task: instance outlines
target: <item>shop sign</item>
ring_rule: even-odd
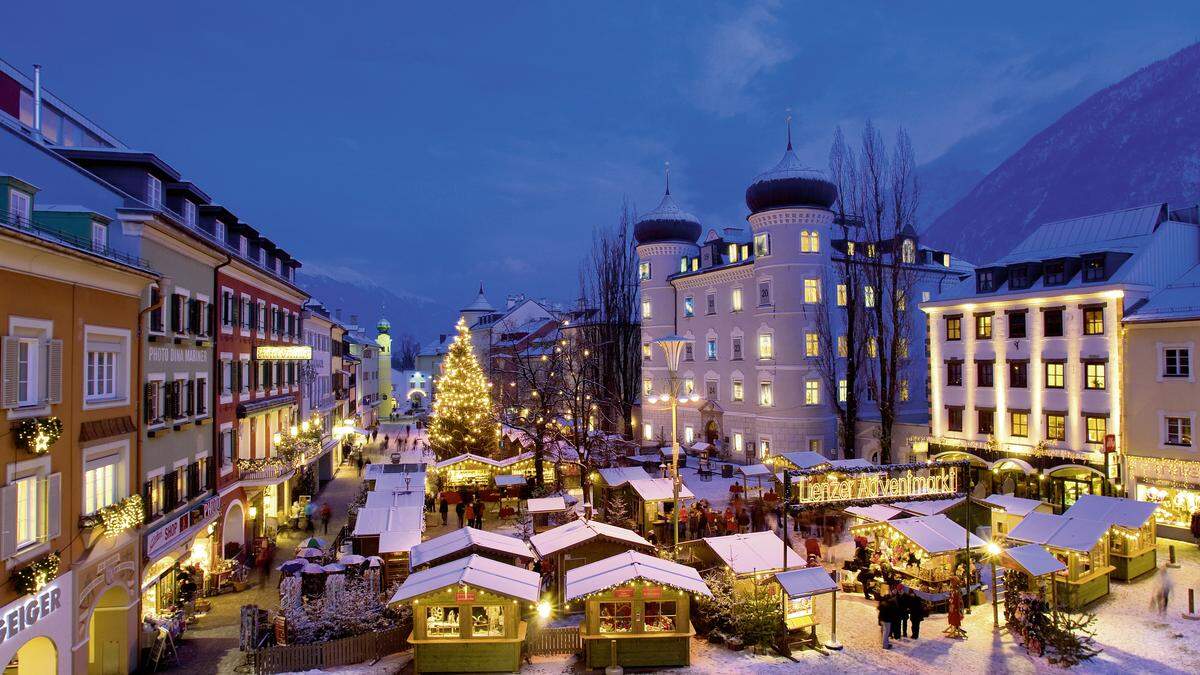
[[[219,511],[219,499],[209,497],[207,501],[182,514],[158,529],[146,535],[146,554],[148,558],[153,558],[162,551],[175,545],[191,534],[191,529],[215,517]]]
[[[624,587],[626,588],[618,588],[614,589],[613,594],[614,597],[620,599],[628,599],[633,598],[634,593],[632,588]]]
[[[657,599],[662,597],[662,587],[645,587],[642,592],[642,597],[645,599]]]
[[[470,591],[465,592],[456,592],[455,597],[455,601],[459,603],[468,602],[474,602],[477,596],[476,592]]]
[[[256,359],[261,360],[312,360],[312,347],[305,345],[261,345],[256,348]]]
[[[1107,434],[1104,439],[1104,453],[1113,453],[1116,449],[1116,440],[1115,435],[1111,434]]]
[[[832,474],[793,483],[793,493],[801,504],[820,504],[870,500],[893,501],[900,499],[932,497],[940,495],[953,495],[958,493],[957,471],[944,470],[927,476],[908,473],[902,476],[892,476],[886,471],[850,474],[841,478]]]
[[[35,595],[24,601],[18,601],[10,605],[8,610],[0,617],[0,644],[18,637],[21,632],[33,627],[61,608],[61,590],[58,585],[53,584],[44,588]]]
[[[194,348],[187,348],[175,346],[149,346],[147,350],[147,360],[152,363],[209,363],[211,359],[210,351]]]

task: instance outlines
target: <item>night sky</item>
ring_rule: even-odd
[[[923,163],[1023,118],[1044,126],[1088,95],[1199,38],[1200,2],[1154,2],[1154,10],[1124,2],[1008,2],[995,14],[949,2],[852,3],[857,9],[800,4],[510,3],[295,2],[25,2],[28,18],[18,30],[10,7],[0,57],[28,73],[41,62],[46,86],[133,147],[156,152],[215,198],[302,259],[307,269],[348,276],[366,273],[395,289],[459,307],[483,279],[496,302],[512,291],[573,299],[579,261],[595,224],[612,222],[624,197],[643,210],[655,207],[662,190],[662,163],[671,161],[673,193],[709,226],[743,223],[743,191],[754,175],[776,163],[782,151],[785,109],[793,108],[799,155],[822,169],[835,125],[854,131],[870,116],[889,132],[907,126]]]

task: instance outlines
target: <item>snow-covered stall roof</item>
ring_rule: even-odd
[[[649,478],[628,481],[628,485],[632,488],[643,501],[660,501],[673,499],[673,480],[668,478]],[[680,488],[680,499],[694,499],[695,495],[686,485],[681,483]]]
[[[898,502],[890,504],[890,506],[904,512],[920,516],[929,516],[942,513],[960,504],[964,501],[965,497],[958,497],[938,500],[925,500],[906,502]]]
[[[774,532],[762,531],[757,533],[736,534],[717,537],[708,537],[701,540],[736,574],[746,574],[784,569],[783,556],[784,542]],[[788,568],[801,567],[806,566],[805,557],[789,546],[788,551]]]
[[[553,497],[533,498],[527,500],[527,512],[531,514],[540,513],[549,513],[566,511],[568,507],[563,496],[551,496]]]
[[[408,551],[421,543],[421,532],[417,530],[396,530],[381,532],[379,536],[379,546],[378,551],[380,554],[387,553],[398,553]]]
[[[534,451],[528,451],[513,456],[511,457],[495,461],[495,465],[499,467],[507,467],[522,461],[530,459],[534,457]]]
[[[839,586],[824,568],[819,566],[790,570],[776,573],[775,577],[789,598],[800,598],[838,590]]]
[[[986,541],[973,534],[968,534],[967,530],[943,515],[938,514],[886,521],[888,525],[896,530],[920,548],[931,554],[943,553],[965,548],[969,537],[971,547],[986,547]]]
[[[1028,574],[1035,577],[1066,570],[1067,566],[1052,554],[1040,545],[1031,543],[1013,547],[1004,550],[1001,557],[1005,566],[1014,566]]]
[[[902,510],[883,504],[875,504],[868,506],[853,506],[843,509],[848,513],[859,518],[871,521],[880,522],[886,521],[903,515]]]
[[[496,485],[499,487],[520,486],[525,485],[527,481],[524,475],[497,475],[494,480]]]
[[[691,447],[694,450],[699,452],[710,451],[714,448],[712,445],[706,442],[702,441],[698,441],[693,443]]]
[[[466,584],[516,599],[536,602],[540,594],[540,574],[478,555],[473,555],[409,575],[389,602],[396,603],[459,584]]]
[[[1107,533],[1109,525],[1105,522],[1032,511],[1008,533],[1007,538],[1017,541],[1039,544],[1053,548],[1065,549],[1080,552],[1089,552]]]
[[[1086,494],[1080,496],[1076,502],[1064,512],[1063,516],[1091,519],[1129,529],[1137,529],[1149,522],[1158,506],[1157,504],[1126,498]]]
[[[378,489],[368,492],[364,508],[382,508],[416,506],[423,506],[424,500],[424,480],[412,483],[418,488],[414,490],[392,489],[382,490]]]
[[[599,472],[606,484],[611,487],[617,487],[631,480],[644,479],[650,478],[650,475],[640,466],[638,467],[613,467],[600,469]]]
[[[518,538],[469,527],[464,527],[413,546],[410,552],[410,566],[414,569],[419,566],[454,554],[458,552],[479,548],[531,560],[535,557],[532,550],[526,542]]]
[[[751,465],[742,465],[738,467],[738,471],[746,478],[755,478],[768,477],[772,475],[772,470],[768,467],[762,464],[753,464]]]
[[[442,469],[466,461],[475,461],[492,466],[497,467],[502,466],[499,462],[491,458],[470,453],[465,453],[441,461],[436,463],[435,468]]]
[[[819,453],[812,451],[794,451],[780,453],[776,456],[786,459],[801,470],[814,468],[823,465],[827,465],[831,463],[829,459]]]
[[[422,506],[404,506],[400,507],[364,508],[358,509],[353,536],[366,536],[379,535],[384,532],[411,531],[419,532],[423,529],[424,519],[424,511]]]
[[[629,461],[635,462],[639,464],[656,463],[663,464],[663,458],[661,454],[653,453],[644,453],[642,454],[635,455],[625,458]]]
[[[597,521],[582,518],[535,535],[530,538],[530,543],[535,551],[542,557],[563,550],[571,548],[595,538],[601,537],[652,550],[654,545],[634,531]]]
[[[993,494],[979,500],[982,503],[992,508],[1002,510],[1010,514],[1023,517],[1035,511],[1043,502],[1037,500],[1017,497],[1011,494]]]
[[[712,597],[711,591],[695,569],[678,563],[651,556],[635,551],[628,551],[567,571],[565,581],[565,600],[571,600],[640,579],[686,591]]]
[[[854,458],[850,459],[830,460],[829,462],[834,469],[864,468],[874,466],[870,461],[862,458]]]

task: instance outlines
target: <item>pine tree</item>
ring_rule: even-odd
[[[437,395],[429,428],[429,441],[437,456],[442,459],[464,453],[489,456],[498,445],[498,432],[491,399],[491,385],[486,378],[472,348],[471,335],[465,322],[461,318],[456,326],[457,336],[449,348],[443,367],[443,374],[437,381]]]

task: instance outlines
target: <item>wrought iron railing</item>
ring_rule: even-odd
[[[0,226],[58,244],[67,246],[150,272],[156,272],[149,262],[137,256],[115,249],[110,246],[97,244],[89,239],[45,226],[32,219],[26,218],[14,213],[0,211]]]

